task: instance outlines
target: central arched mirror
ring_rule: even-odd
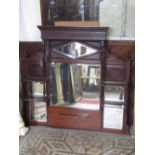
[[[52,60],[51,65],[51,73],[53,78],[51,86],[53,95],[51,105],[56,106],[61,106],[77,108],[88,109],[96,110],[100,109],[100,77],[101,71],[100,64],[97,64],[87,63],[86,59],[85,62],[80,62],[81,60],[99,53],[98,50],[80,42],[73,41],[62,45],[61,46],[57,46],[52,49],[52,54],[56,54],[55,55],[56,58],[64,56],[63,63],[62,60],[56,59]]]

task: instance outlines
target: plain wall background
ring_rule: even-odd
[[[37,25],[41,25],[41,21],[40,6],[40,0],[20,0],[19,3],[19,40],[22,41],[41,41],[40,34],[40,32],[38,28],[37,29]]]
[[[134,40],[135,30],[135,0],[103,0],[100,4],[100,8],[99,12],[100,12],[99,20],[100,26],[106,26],[110,27],[108,39],[115,40]],[[41,25],[40,1],[41,0],[20,0],[19,3],[19,40],[22,41],[41,41],[39,28],[38,30],[37,25]]]

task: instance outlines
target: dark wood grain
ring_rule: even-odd
[[[71,128],[86,129],[93,129],[97,130],[101,129],[100,123],[101,121],[101,115],[100,110],[98,111],[85,110],[72,108],[58,107],[49,107],[48,110],[48,119],[49,125],[57,127]]]
[[[128,125],[132,125],[133,121],[134,101],[134,41],[107,41],[107,49],[108,49],[106,61],[106,67],[104,64],[104,74],[107,80],[102,83],[105,84],[110,84],[119,85],[128,85],[128,89],[129,101],[126,113],[124,117],[125,120],[123,130],[107,129],[101,129],[102,123],[102,111],[98,111],[93,114],[92,112],[84,113],[80,110],[70,109],[69,112],[65,110],[61,113],[61,116],[57,114],[59,112],[55,111],[55,114],[58,119],[57,120],[53,120],[52,115],[50,111],[54,111],[53,107],[49,107],[48,112],[49,110],[48,117],[48,122],[46,123],[32,122],[26,121],[30,124],[37,125],[44,125],[60,127],[58,124],[63,124],[61,127],[77,128],[82,129],[99,130],[118,133],[128,133]],[[29,60],[28,63],[31,69],[31,64],[35,63],[39,65],[41,59],[42,61],[43,49],[45,48],[41,42],[20,42],[19,51],[20,51],[19,55],[20,61],[20,70],[23,86],[23,97],[27,98],[28,91],[29,87],[27,87],[26,81],[41,80],[38,75],[34,76],[38,69],[43,71],[44,72],[42,67],[39,69],[39,66],[34,66],[34,73],[32,70],[32,77],[28,79],[26,75],[30,73],[26,68],[23,61]],[[65,114],[65,121],[68,121],[68,117],[70,122],[70,123],[75,122],[75,118],[79,122],[81,121],[81,117],[88,121],[96,119],[100,121],[95,124],[96,127],[90,126],[86,126],[83,122],[82,124],[78,123],[77,126],[73,124],[73,126],[69,125],[65,126],[61,121],[62,114]],[[92,60],[91,57],[86,57],[80,60],[82,64],[83,63],[101,63],[99,59],[101,55],[92,56]],[[97,42],[86,40],[82,40],[87,44],[98,49],[101,49],[101,44]],[[50,55],[49,62],[52,60],[57,61],[64,61],[58,55],[54,55],[48,54]],[[24,101],[25,104],[27,119],[29,115],[28,101]],[[51,45],[59,44],[61,42],[56,41]],[[67,61],[70,63],[73,63],[72,59]],[[54,122],[55,124],[54,126],[52,121],[57,121],[59,122]],[[48,46],[48,48],[52,48],[52,46]],[[75,64],[79,61],[74,61]],[[74,114],[70,113],[73,110]],[[104,58],[103,56],[103,61],[105,61]],[[69,39],[66,40],[65,43]],[[49,92],[49,96],[51,95]]]

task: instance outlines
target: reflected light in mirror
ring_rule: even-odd
[[[45,1],[46,5],[46,9],[45,7],[46,13],[46,18],[49,26],[50,25],[54,25],[55,21],[83,21],[81,22],[88,21],[98,21],[99,15],[99,6],[100,0],[47,0]]]
[[[47,122],[47,114],[46,103],[41,101],[35,101],[31,104],[32,106],[32,112],[31,117],[32,121],[41,122]]]
[[[52,95],[53,95],[52,99],[52,103],[53,105],[66,106],[78,108],[95,109],[95,110],[100,108],[100,65],[80,64],[68,64],[56,63],[52,63],[51,66],[52,73],[53,77],[52,81]]]
[[[107,101],[122,102],[124,102],[125,87],[123,86],[115,86],[107,85],[106,87],[105,85],[104,92],[104,100]]]
[[[32,85],[32,91],[34,96],[43,96],[43,91],[44,87],[43,89],[43,83],[41,82],[34,82],[33,80]]]
[[[91,54],[95,53],[96,51],[97,53],[97,50],[93,48],[89,47],[78,42],[72,42],[65,45],[62,45],[62,46],[54,48],[54,51],[56,51],[64,54],[72,58],[76,58]]]

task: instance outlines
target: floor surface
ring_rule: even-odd
[[[134,138],[129,135],[114,134],[108,133],[99,132],[82,130],[66,129],[62,129],[54,128],[50,127],[32,126],[26,136],[20,137],[20,146],[19,155],[134,155],[135,149],[134,150],[135,145],[134,142],[135,142]]]

